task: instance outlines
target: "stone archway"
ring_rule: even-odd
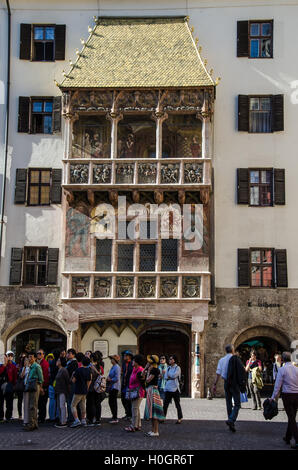
[[[257,325],[245,329],[235,335],[231,342],[235,347],[235,349],[241,344],[250,339],[256,337],[267,337],[275,340],[282,345],[285,350],[290,350],[290,340],[286,334],[281,330],[271,326],[265,325]]]

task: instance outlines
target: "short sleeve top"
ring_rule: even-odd
[[[149,371],[149,376],[152,375],[154,376],[152,380],[148,383],[147,382],[147,386],[157,386],[158,384],[158,379],[160,374],[160,370],[157,368],[152,368],[150,372]]]

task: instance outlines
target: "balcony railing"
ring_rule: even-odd
[[[119,273],[99,272],[64,272],[62,276],[62,300],[84,300],[97,299],[130,300],[134,299],[151,300],[181,300],[185,301],[196,300],[210,300],[210,272],[202,272],[198,273],[194,272],[154,272],[123,272]]]
[[[152,186],[171,187],[174,185],[186,187],[203,186],[207,186],[211,185],[211,159],[205,159],[120,159],[115,160],[99,159],[93,160],[79,159],[73,159],[71,160],[64,160],[64,185],[78,189],[83,189],[87,186],[96,188],[99,185],[109,187],[119,187],[124,186],[141,187],[143,188]]]

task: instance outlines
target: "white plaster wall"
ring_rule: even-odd
[[[193,35],[199,37],[199,44],[203,46],[202,57],[208,59],[208,67],[213,68],[215,77],[219,75],[223,78],[217,89],[214,148],[215,190],[216,283],[217,287],[235,287],[237,283],[237,248],[253,246],[268,246],[287,249],[289,287],[298,287],[298,273],[296,269],[298,220],[296,216],[297,146],[297,105],[291,102],[291,83],[298,78],[298,63],[296,59],[298,36],[297,22],[298,10],[298,0],[256,0],[252,3],[247,0],[126,0],[68,0],[56,1],[12,0],[13,44],[10,143],[10,159],[8,171],[9,187],[7,198],[8,225],[1,267],[1,283],[8,284],[10,247],[33,244],[37,240],[49,246],[58,246],[61,241],[61,223],[60,208],[26,208],[13,205],[15,168],[36,165],[60,166],[62,151],[61,136],[30,136],[17,133],[17,101],[19,95],[56,95],[57,91],[53,79],[61,80],[61,69],[68,70],[68,62],[34,63],[19,60],[19,23],[52,22],[67,25],[66,36],[66,58],[75,58],[75,49],[81,47],[79,37],[88,38],[87,25],[92,23],[93,15],[137,16],[188,15],[195,30]],[[267,208],[252,208],[236,205],[236,168],[251,166],[286,168],[286,206]],[[272,94],[285,93],[285,132],[265,135],[253,135],[237,132],[237,96],[239,94]],[[237,20],[266,19],[274,18],[274,58],[270,60],[254,60],[236,57],[236,34]],[[1,45],[0,65],[3,63],[3,46]],[[2,25],[5,14],[0,10]],[[1,40],[5,32],[1,31]]]
[[[98,331],[94,327],[90,327],[85,334],[81,342],[81,349],[83,353],[87,350],[93,350],[93,341],[98,340],[107,340],[109,345],[109,355],[118,354],[118,346],[123,345],[137,345],[137,337],[130,328],[126,327],[123,331],[119,337],[111,327],[106,330],[102,336],[100,336]],[[110,367],[109,359],[105,359],[106,367]]]

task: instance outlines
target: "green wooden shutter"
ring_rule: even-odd
[[[241,287],[249,287],[250,285],[249,261],[249,249],[238,249],[238,286]]]
[[[56,25],[55,28],[55,60],[65,60],[65,44],[66,26],[64,25]]]
[[[21,24],[20,27],[20,53],[19,58],[23,60],[30,60],[31,58],[31,41],[32,37],[31,28],[32,28],[31,24]]]
[[[61,202],[61,196],[62,190],[61,192],[62,176],[62,169],[52,169],[52,173],[51,192],[50,198],[52,204],[60,204]]]
[[[249,97],[246,95],[238,95],[238,131],[243,131],[248,132],[249,130]]]
[[[23,249],[21,248],[12,248],[11,253],[11,258],[10,275],[9,284],[12,285],[18,285],[21,283],[22,273],[22,269]]]
[[[272,130],[273,132],[284,131],[284,95],[280,94],[281,95],[274,95],[272,98]]]
[[[283,169],[274,169],[274,204],[277,205],[285,205],[285,170]]]
[[[58,96],[53,98],[53,133],[57,133],[61,131],[61,96]]]
[[[238,169],[237,170],[237,203],[240,204],[249,204],[249,170],[247,169],[240,168]]]
[[[15,194],[14,203],[17,204],[24,204],[26,201],[27,180],[27,169],[18,169],[17,168],[16,173]]]
[[[49,248],[48,251],[48,259],[47,280],[47,284],[57,285],[57,282],[58,268],[59,250],[58,248]]]
[[[275,252],[276,274],[276,286],[279,287],[288,287],[287,268],[287,254],[285,249],[276,249]]]
[[[20,95],[19,100],[18,121],[18,132],[28,133],[30,129],[29,130],[30,114],[30,98],[28,97],[21,97]]]
[[[249,53],[248,31],[248,21],[238,21],[237,24],[237,57],[248,57]]]

